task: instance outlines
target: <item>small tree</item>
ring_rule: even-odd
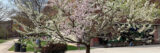
[[[39,26],[43,25],[43,24],[45,20],[46,19],[41,19],[46,17],[47,20],[47,16],[43,15],[42,11],[44,7],[46,2],[44,1],[46,0],[13,0],[10,2],[15,2],[12,4],[15,4],[17,9],[18,9],[18,13],[16,13],[16,16],[15,16],[11,19],[19,25],[18,27],[14,27],[14,30],[15,28],[17,32],[21,33],[21,37],[22,36],[33,34],[37,36],[39,36],[40,33],[44,32],[43,28]],[[38,37],[34,37],[32,38],[31,39],[32,43],[34,48],[35,48],[34,52],[37,53],[37,51],[36,46],[38,46],[34,43],[36,42],[32,40],[37,38]]]
[[[154,19],[158,18],[158,14],[157,13],[158,9],[155,8],[156,5],[149,2],[149,0],[49,0],[53,2],[54,9],[58,11],[56,15],[52,16],[48,16],[42,13],[27,7],[23,5],[17,5],[21,10],[21,12],[25,13],[25,14],[29,20],[31,20],[34,25],[33,29],[21,23],[16,20],[13,21],[15,21],[21,25],[24,29],[25,31],[16,30],[24,34],[36,33],[45,32],[53,37],[66,42],[72,43],[76,43],[80,44],[85,45],[86,49],[86,53],[90,53],[90,43],[91,39],[97,37],[102,38],[107,37],[106,35],[102,36],[99,36],[99,34],[104,33],[106,34],[111,33],[111,35],[119,35],[120,32],[123,32],[128,30],[131,26],[135,28],[136,27],[140,27],[139,32],[141,32],[144,30],[146,30],[147,25],[152,25],[149,23],[152,23]],[[27,5],[31,6],[31,3],[27,3]],[[19,1],[21,0],[16,0]]]
[[[108,34],[106,33],[111,33],[111,35],[119,35],[120,32],[127,32],[127,31],[131,26],[135,28],[136,27],[140,28],[138,32],[142,32],[144,30],[149,29],[150,26],[154,19],[157,18],[157,13],[155,12],[159,10],[155,8],[155,4],[150,4],[148,0],[144,1],[145,0],[114,0],[116,1],[110,0],[79,0],[53,0],[54,4],[53,6],[57,6],[59,13],[52,19],[48,21],[51,21],[47,27],[49,28],[49,32],[54,33],[58,35],[53,35],[67,42],[76,43],[78,43],[86,46],[86,53],[90,53],[90,42],[92,38],[97,37],[103,38],[108,36],[99,36],[99,34],[103,33]],[[47,33],[49,34],[51,33]],[[147,27],[149,28],[146,28]]]

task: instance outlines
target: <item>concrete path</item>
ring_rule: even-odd
[[[13,46],[11,45],[14,45],[14,41],[17,41],[19,39],[12,39],[14,40],[10,40],[6,42],[0,44],[0,53],[7,53],[9,48]]]
[[[149,46],[144,46],[130,47],[122,47],[108,48],[99,48],[91,49],[91,53],[160,53],[160,45],[147,45]],[[13,39],[15,40],[11,40],[4,43],[0,44],[0,53],[16,53],[18,52],[8,51],[8,50],[13,44],[14,46],[14,41],[17,41],[17,39]],[[76,50],[74,51],[68,51],[65,53],[85,53],[85,50]],[[32,52],[25,52],[28,53],[34,53]],[[21,53],[23,52],[19,52],[17,53]]]
[[[125,47],[111,48],[99,48],[93,49],[92,48],[91,53],[160,53],[160,45],[155,45],[157,46],[154,45],[152,46],[142,46],[138,47],[140,46],[136,47]],[[74,51],[68,51],[65,53],[85,53],[85,50],[76,50]],[[34,53],[32,52],[25,52],[28,53]],[[16,53],[14,52],[8,52],[11,53]]]
[[[99,48],[93,49],[92,48],[91,53],[160,53],[160,45],[151,45],[149,46],[144,46],[130,47],[124,47],[110,48]],[[83,50],[79,50],[75,51],[68,51],[65,53],[85,53],[85,51]]]

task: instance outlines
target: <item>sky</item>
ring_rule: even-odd
[[[5,5],[9,7],[7,8],[14,9],[12,8],[16,9],[13,3],[12,5],[10,1],[12,0],[0,0],[0,2],[1,2]],[[45,0],[47,1],[49,0]]]
[[[15,4],[11,4],[11,0],[0,0],[1,3],[2,1],[2,3],[5,7],[6,5],[9,10],[16,9],[14,10],[18,9],[13,5]],[[49,0],[45,0],[47,1]]]
[[[7,1],[9,0],[0,0],[1,1],[6,4],[10,3]]]
[[[7,0],[0,0],[4,5],[10,5],[9,1]]]
[[[10,8],[14,8],[14,5],[9,2],[9,0],[0,0],[0,3],[1,1],[4,5],[9,7]]]
[[[15,10],[14,5],[9,2],[9,0],[0,0],[0,3],[1,1],[3,6],[7,6],[8,10],[13,9],[14,8]],[[9,16],[6,16],[5,20],[2,21],[6,21],[10,20]]]

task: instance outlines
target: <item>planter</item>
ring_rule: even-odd
[[[20,50],[20,52],[26,52],[26,45],[21,45]]]
[[[15,48],[15,52],[20,52],[20,50],[21,44],[19,43],[15,43],[14,48]]]
[[[41,53],[65,53],[65,52],[67,49],[67,45],[65,44],[48,44],[48,46],[44,47],[42,47]]]

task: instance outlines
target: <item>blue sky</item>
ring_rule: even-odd
[[[0,0],[3,4],[11,8],[14,8],[13,4],[10,4],[9,0]]]
[[[2,4],[8,5],[6,4],[10,4],[8,0],[0,0],[2,2],[4,3]]]
[[[16,9],[13,3],[12,5],[11,2],[13,0],[0,0],[2,3],[12,9],[12,8]],[[47,1],[49,0],[45,0]]]
[[[9,0],[0,0],[0,3],[1,1],[3,6],[7,6],[8,9],[13,9],[14,7],[14,5],[12,4],[10,4]],[[7,18],[3,21],[7,21],[11,19],[10,18]],[[7,15],[6,17],[8,17]]]

